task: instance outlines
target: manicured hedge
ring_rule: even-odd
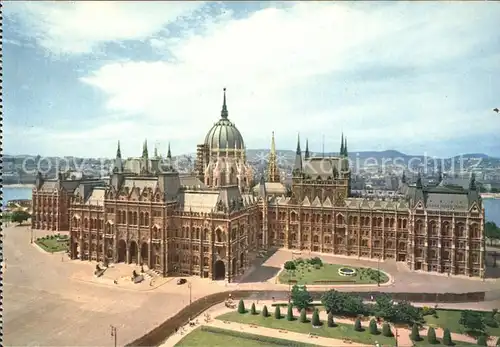
[[[265,336],[251,334],[238,331],[222,329],[220,328],[205,325],[200,327],[203,332],[207,332],[217,334],[246,339],[262,343],[263,344],[298,347],[309,347],[314,346],[310,344],[300,343],[295,341]]]

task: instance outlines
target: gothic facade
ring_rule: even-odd
[[[141,157],[123,160],[119,144],[110,180],[68,180],[61,176],[56,180],[47,180],[39,175],[33,194],[32,228],[70,231],[70,252],[73,259],[143,264],[163,275],[190,275],[231,281],[243,272],[259,250],[276,247],[356,257],[390,259],[405,263],[414,270],[483,277],[485,268],[484,229],[484,211],[473,175],[468,189],[441,184],[431,187],[423,187],[420,177],[412,185],[404,179],[400,189],[404,198],[379,200],[350,197],[351,182],[346,139],[342,136],[339,157],[315,157],[310,154],[307,142],[304,154],[297,142],[291,190],[282,185],[273,132],[267,172],[256,186],[252,187],[253,171],[247,163],[243,136],[228,117],[225,90],[220,120],[208,131],[203,144],[198,145],[194,173],[184,175],[177,171],[169,148],[166,158],[161,158],[156,151],[151,158],[145,141]]]

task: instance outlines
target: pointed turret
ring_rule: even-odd
[[[146,159],[148,158],[148,150],[147,139],[146,139],[143,144],[143,147],[142,156],[145,160]]]
[[[441,166],[439,166],[438,171],[438,184],[440,184],[443,180],[443,178]]]
[[[344,154],[344,136],[342,131],[341,138],[341,142],[340,153],[339,151],[340,156],[343,156]]]
[[[308,143],[308,139],[306,139],[306,143],[305,154],[305,159],[309,159],[310,155]]]
[[[348,157],[348,152],[347,141],[347,137],[345,137],[344,142],[344,156],[347,157]]]
[[[157,146],[155,144],[154,151],[154,157],[155,159],[159,157],[158,152]]]
[[[295,174],[302,173],[302,155],[300,145],[300,133],[297,138],[297,145],[295,161],[293,170]]]
[[[406,183],[407,182],[406,177],[405,171],[404,170],[402,174],[401,181],[402,183]]]
[[[223,103],[221,113],[221,118],[227,119],[228,117],[228,113],[226,101],[226,88],[223,88]]]
[[[267,194],[264,175],[262,175],[260,179],[259,186],[259,196],[263,198],[264,199],[266,199]]]
[[[114,163],[113,170],[111,170],[115,173],[119,173],[123,172],[123,165],[121,156],[120,141],[118,141],[117,146],[116,157]]]
[[[279,169],[277,161],[277,157],[274,132],[273,130],[272,135],[271,150],[268,159],[267,180],[270,182],[280,182],[280,176]]]
[[[171,160],[172,158],[171,152],[170,143],[168,143],[167,158]]]
[[[422,189],[423,187],[421,175],[422,174],[418,173],[416,184],[416,188],[418,189]]]
[[[475,173],[472,173],[471,176],[469,184],[469,190],[472,191],[476,191],[477,188],[475,176]]]

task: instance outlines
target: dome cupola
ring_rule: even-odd
[[[212,127],[207,134],[205,140],[205,144],[211,151],[226,152],[227,150],[231,151],[236,150],[244,150],[244,142],[241,134],[234,124],[228,118],[228,113],[226,101],[226,87],[223,90],[223,103],[221,113],[221,118]]]

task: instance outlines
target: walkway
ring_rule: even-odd
[[[198,321],[199,325],[195,327],[186,326],[180,329],[178,333],[169,337],[160,347],[170,347],[174,346],[187,334],[200,325],[205,325],[259,335],[282,338],[322,346],[350,346],[354,347],[363,346],[362,344],[353,343],[347,344],[341,340],[323,337],[316,337],[312,338],[308,335],[289,331],[285,331],[269,328],[234,322],[224,322],[215,318],[225,313],[234,311],[234,309],[230,309],[221,304],[213,307],[193,320]],[[412,346],[413,344],[410,338],[411,330],[407,328],[397,328],[396,331],[393,326],[393,334],[397,336],[398,346]],[[274,309],[272,306],[273,301],[262,301],[256,302],[249,300],[245,302],[245,307],[250,307],[254,302],[259,312],[266,304],[272,316]],[[452,341],[459,342],[476,343],[475,339],[469,336],[455,333],[451,333]],[[354,319],[334,317],[334,321],[338,323],[352,325],[354,324]],[[443,336],[443,329],[435,328],[436,335],[440,340]],[[327,313],[324,311],[319,311],[321,321],[327,321]],[[488,341],[488,346],[495,346],[496,340],[495,336]],[[420,334],[425,340],[427,332],[427,327],[420,331]],[[362,321],[362,326],[368,330],[369,319]],[[205,319],[207,312],[212,319],[206,323]],[[381,323],[378,329],[382,329]],[[295,309],[294,315],[298,314]],[[442,305],[443,309],[447,305]]]

